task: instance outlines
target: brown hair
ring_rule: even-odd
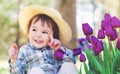
[[[52,26],[53,32],[53,37],[57,39],[59,39],[59,29],[56,23],[48,16],[44,14],[39,14],[35,16],[34,16],[31,20],[28,27],[28,31],[26,32],[28,32],[30,27],[33,21],[34,24],[35,23],[39,20],[41,20],[43,26],[46,22],[49,27]],[[35,17],[36,19],[34,21],[33,20]]]

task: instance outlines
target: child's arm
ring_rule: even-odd
[[[18,56],[18,51],[19,53],[18,47],[16,43],[14,43],[10,48],[8,51],[8,54],[10,58],[10,63],[14,63],[16,60]]]
[[[10,74],[23,74],[25,71],[26,63],[25,58],[23,54],[24,53],[19,52],[17,45],[15,44],[13,44],[8,51],[9,57],[10,57],[9,62],[9,66]],[[19,53],[19,56],[18,54]]]

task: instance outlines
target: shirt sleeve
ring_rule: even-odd
[[[22,48],[21,48],[19,52],[18,58],[14,63],[10,63],[10,60],[9,62],[9,66],[10,74],[25,74],[26,64],[25,56],[24,55],[24,50],[26,49]]]
[[[64,47],[66,50],[66,54],[64,56],[63,61],[67,61],[72,60],[73,63],[76,63],[76,59],[73,55],[73,51],[65,47]]]

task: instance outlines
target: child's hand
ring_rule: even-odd
[[[18,52],[19,52],[18,47],[15,42],[10,48],[8,51],[8,54],[10,58],[10,62],[13,63],[14,63],[18,56]]]
[[[50,35],[50,39],[48,43],[48,47],[49,46],[54,49],[56,50],[60,48],[61,47],[61,43],[58,39],[54,39],[52,35]]]

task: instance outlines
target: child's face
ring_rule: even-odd
[[[34,24],[32,23],[29,30],[29,39],[30,43],[31,43],[37,48],[41,48],[47,46],[49,41],[50,41],[50,36],[52,35],[53,37],[53,32],[52,28],[47,25],[46,23],[43,25],[41,24],[41,20],[40,20],[35,23]]]

